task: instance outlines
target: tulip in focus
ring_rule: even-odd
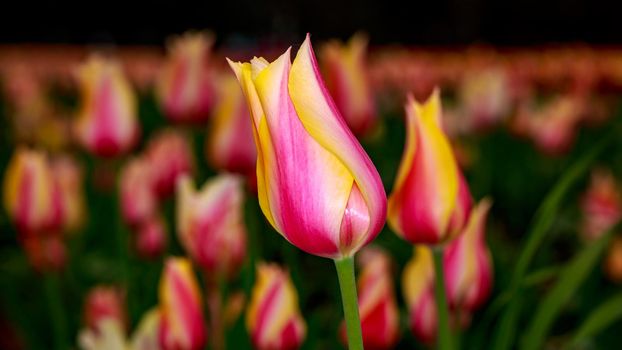
[[[79,68],[77,77],[81,96],[81,101],[77,119],[74,125],[74,132],[78,140],[85,149],[98,156],[112,157],[125,153],[135,144],[139,134],[139,126],[137,118],[137,102],[129,82],[125,79],[119,63],[99,56],[92,56],[86,63]]]
[[[322,51],[323,66],[326,77],[326,84],[337,108],[341,113],[351,130],[357,135],[363,135],[370,131],[376,122],[376,114],[374,96],[367,73],[366,60],[366,53],[368,40],[365,35],[359,33],[354,35],[345,46],[335,40],[327,44]]]
[[[391,275],[391,261],[390,256],[379,248],[369,247],[362,250],[358,258],[362,271],[359,275],[358,282],[358,302],[363,336],[364,348],[372,350],[392,349],[397,342],[399,334],[399,315],[394,293],[393,282]],[[346,341],[344,324],[341,329],[342,340]]]
[[[184,174],[192,174],[194,167],[194,160],[192,148],[185,136],[177,131],[171,129],[160,132],[152,138],[147,146],[145,153],[145,158],[149,161],[152,175],[154,181],[153,185],[156,192],[160,198],[166,197],[172,194],[175,190],[177,179]]]
[[[254,173],[257,153],[253,139],[253,129],[247,104],[239,84],[234,77],[228,75],[220,78],[218,102],[215,108],[214,114],[206,141],[205,152],[210,163],[214,168],[226,171],[235,172],[245,175]]]
[[[51,168],[49,160],[45,154],[39,151],[20,147],[14,153],[8,165],[4,175],[4,205],[8,215],[22,234],[37,233],[59,229],[62,223],[63,215],[63,206],[60,189]]]
[[[420,340],[425,343],[431,343],[436,339],[438,323],[437,311],[435,303],[434,284],[435,275],[431,248],[418,244],[415,248],[415,255],[407,264],[404,269],[402,279],[402,285],[404,298],[409,312],[409,324],[414,335]]]
[[[159,330],[160,347],[164,350],[197,350],[204,348],[206,340],[206,329],[204,321],[201,293],[189,259],[182,258],[170,258],[166,260],[159,287],[160,311],[161,316]]]
[[[491,292],[493,275],[491,255],[485,241],[486,218],[492,202],[488,199],[483,199],[472,211],[468,222],[463,232],[444,249],[443,259],[448,301],[451,308],[469,311],[474,311],[482,305]]]
[[[199,191],[195,190],[192,180],[188,176],[184,176],[178,181],[177,196],[177,232],[181,242],[190,257],[203,269],[216,278],[219,273],[229,277],[238,270],[242,263],[246,253],[246,229],[244,225],[243,211],[244,199],[241,179],[234,175],[224,174],[207,181]]]
[[[160,216],[157,215],[150,218],[140,224],[136,233],[135,231],[135,243],[136,249],[139,255],[145,258],[155,258],[161,255],[165,251],[167,240],[167,235],[165,223]]]
[[[246,316],[246,326],[254,346],[258,350],[294,350],[299,348],[306,336],[306,326],[299,310],[297,293],[290,279],[288,272],[273,264],[260,263],[257,267],[257,278],[253,288],[249,305]]]
[[[611,172],[602,169],[598,169],[592,173],[590,185],[583,197],[580,204],[583,215],[582,223],[580,232],[585,240],[591,241],[596,239],[614,226],[622,217],[622,194],[618,185]]]
[[[168,46],[168,57],[157,82],[157,94],[164,113],[172,122],[193,123],[206,121],[209,116],[209,110],[213,102],[214,94],[207,65],[213,41],[212,36],[205,33],[188,33],[173,39]]]
[[[420,104],[410,96],[406,105],[407,125],[407,137],[404,151],[393,190],[389,198],[388,221],[393,230],[401,237],[414,244],[425,244],[436,245],[446,243],[461,231],[469,215],[472,203],[468,186],[456,162],[450,143],[441,128],[441,104],[439,91],[435,90],[426,103]]]
[[[336,259],[350,257],[376,237],[383,225],[386,217],[386,195],[379,175],[373,164],[344,121],[327,92],[319,72],[308,35],[291,64],[289,50],[271,63],[262,58],[256,58],[246,63],[229,62],[241,84],[249,105],[258,154],[257,165],[257,184],[259,201],[262,211],[274,228],[292,244],[311,254]]]
[[[141,157],[130,159],[121,170],[119,177],[119,194],[121,210],[123,217],[127,223],[134,226],[138,225],[154,216],[157,208],[157,198],[154,191],[153,180],[154,173],[150,164],[147,160]]]

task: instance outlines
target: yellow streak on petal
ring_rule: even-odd
[[[404,299],[406,300],[408,306],[410,307],[418,302],[421,297],[433,282],[434,276],[434,270],[432,252],[428,246],[418,245],[414,249],[415,256],[407,263],[404,269],[402,277]]]

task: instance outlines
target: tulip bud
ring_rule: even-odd
[[[407,137],[404,151],[393,191],[389,198],[388,221],[393,230],[401,237],[414,244],[444,244],[460,232],[469,214],[472,201],[468,187],[458,167],[449,142],[440,125],[441,117],[441,104],[439,91],[435,90],[427,102],[421,105],[410,96],[406,106],[407,124]]]
[[[324,87],[308,35],[292,64],[289,50],[272,63],[260,58],[255,58],[249,63],[229,62],[241,84],[249,105],[258,154],[257,167],[257,190],[261,209],[273,227],[295,246],[311,254],[336,259],[351,256],[376,237],[383,226],[386,218],[386,195],[380,178],[370,159],[347,126]]]
[[[136,249],[139,255],[145,258],[155,258],[161,255],[165,251],[167,240],[167,234],[165,224],[163,220],[159,215],[154,217],[150,218],[140,224],[136,233]]]
[[[254,346],[258,350],[294,350],[299,348],[306,336],[306,325],[299,311],[297,293],[289,277],[289,273],[274,264],[259,263],[257,267],[257,279],[253,288],[249,305],[246,316],[246,325]]]
[[[153,185],[156,192],[161,198],[166,197],[174,192],[177,179],[184,174],[192,174],[194,167],[194,159],[192,149],[184,135],[174,130],[166,130],[161,132],[151,139],[145,152],[146,158],[150,164],[152,176],[154,181]]]
[[[485,241],[486,218],[492,202],[488,199],[484,199],[472,211],[467,225],[462,233],[444,249],[443,259],[444,263],[445,281],[449,304],[452,309],[474,311],[479,308],[490,294],[493,276],[491,255]]]
[[[210,164],[217,169],[245,174],[254,174],[257,154],[253,140],[253,129],[247,104],[239,84],[235,78],[229,75],[221,77],[219,83],[220,88],[219,97],[206,141],[205,151]]]
[[[622,237],[614,237],[610,244],[604,266],[607,277],[611,280],[616,283],[622,283]]]
[[[509,88],[509,84],[506,72],[500,68],[489,68],[467,75],[464,79],[459,91],[459,95],[462,105],[469,120],[471,128],[478,130],[489,128],[501,120],[509,115],[511,104],[511,98]]]
[[[159,331],[160,346],[165,350],[199,350],[205,346],[206,338],[206,329],[204,321],[202,300],[199,287],[191,265],[190,261],[184,258],[170,258],[166,260],[159,288],[160,308],[161,317]]]
[[[569,149],[575,137],[577,124],[580,120],[583,111],[585,107],[583,102],[570,96],[556,98],[537,111],[531,116],[529,124],[529,135],[537,147],[544,152],[551,155],[555,155],[562,154]]]
[[[322,50],[323,66],[326,77],[327,87],[333,98],[336,106],[343,116],[351,130],[357,135],[364,135],[373,127],[376,121],[375,101],[367,73],[366,60],[366,53],[368,40],[365,35],[358,33],[351,38],[346,46],[336,41],[328,43]]]
[[[90,290],[86,297],[84,304],[84,318],[86,326],[94,330],[98,330],[98,324],[105,319],[113,319],[120,325],[122,330],[126,328],[127,322],[124,293],[119,288],[111,286],[96,286]]]
[[[77,120],[74,125],[74,131],[79,142],[88,150],[97,156],[112,157],[127,152],[136,142],[139,132],[139,126],[137,118],[137,102],[131,87],[123,75],[121,68],[118,63],[98,56],[93,56],[78,70],[78,81],[81,93],[81,104]]]
[[[194,188],[192,181],[189,177],[184,176],[178,181],[177,196],[177,231],[181,242],[191,258],[206,271],[211,272],[215,275],[222,274],[230,276],[237,271],[244,259],[246,250],[246,230],[243,220],[243,210],[244,200],[241,179],[236,176],[224,174],[207,181],[201,189],[197,192]]]
[[[168,45],[168,57],[157,82],[157,94],[162,108],[169,119],[174,122],[200,122],[207,121],[209,110],[213,102],[213,88],[209,79],[207,63],[213,40],[212,36],[205,33],[187,33],[182,36],[174,38]]]
[[[130,343],[130,350],[160,350],[161,348],[159,343],[158,334],[160,323],[160,314],[157,308],[148,311],[141,319],[136,330],[132,336]]]
[[[585,240],[594,240],[613,227],[622,217],[622,195],[614,177],[611,173],[602,169],[592,172],[591,181],[588,189],[581,200],[580,206],[583,214],[583,218],[580,232]]]
[[[20,147],[14,153],[7,167],[4,177],[4,205],[9,216],[22,233],[28,233],[54,230],[60,228],[63,216],[61,194],[56,180],[52,172],[47,156],[41,152]]]
[[[415,248],[415,255],[406,265],[403,272],[402,283],[403,292],[405,301],[409,310],[410,326],[413,333],[418,339],[425,343],[431,343],[436,339],[438,323],[434,291],[434,279],[435,277],[432,252],[428,246],[418,245]]]
[[[154,173],[151,164],[143,158],[134,158],[129,160],[121,170],[119,177],[119,195],[122,214],[126,222],[131,225],[138,225],[154,216],[157,208],[157,199],[153,187],[153,179]]]
[[[380,350],[393,348],[398,340],[399,330],[399,316],[393,288],[393,281],[391,277],[391,261],[390,256],[380,249],[368,247],[362,250],[359,255],[359,263],[362,269],[357,282],[359,311],[363,336],[363,341],[365,349]],[[345,324],[340,328],[342,339],[346,342]]]
[[[68,156],[63,156],[53,160],[51,165],[53,174],[58,184],[61,195],[62,203],[62,209],[63,217],[62,222],[63,230],[70,232],[76,231],[82,227],[84,223],[86,215],[86,209],[83,185],[83,172],[81,168],[74,159]]]

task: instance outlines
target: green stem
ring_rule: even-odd
[[[443,252],[442,248],[434,248],[433,251],[435,274],[435,298],[437,307],[438,319],[438,341],[439,349],[444,350],[452,350],[453,348],[451,335],[449,327],[449,314],[444,281],[443,260]]]
[[[354,269],[354,261],[353,257],[348,257],[340,260],[335,260],[335,263],[340,286],[347,331],[348,346],[350,350],[363,350],[363,343],[361,326],[359,314],[357,293]]]
[[[53,333],[54,349],[59,350],[63,350],[67,349],[66,336],[66,318],[59,288],[58,274],[57,276],[55,272],[49,272],[44,277],[44,285],[49,310],[52,329]]]

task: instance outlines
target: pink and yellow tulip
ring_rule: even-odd
[[[122,215],[127,223],[134,226],[138,225],[154,216],[157,209],[157,197],[154,191],[152,167],[148,161],[142,157],[130,159],[121,170],[119,177],[119,196]]]
[[[184,176],[178,181],[177,196],[177,232],[181,242],[188,254],[201,268],[215,276],[221,274],[228,276],[236,272],[241,265],[245,256],[246,248],[246,230],[243,219],[243,211],[244,199],[241,179],[234,175],[221,175],[206,182],[199,191],[195,190],[192,180],[188,176]]]
[[[404,299],[408,309],[411,330],[416,337],[423,342],[427,343],[431,343],[436,339],[437,333],[438,321],[437,310],[435,305],[434,282],[435,275],[431,248],[421,245],[415,246],[415,255],[407,264],[404,269],[402,277],[402,284]]]
[[[249,106],[258,155],[257,164],[257,187],[261,209],[273,227],[295,246],[311,254],[337,259],[351,256],[376,237],[383,225],[386,217],[386,195],[379,175],[373,164],[344,121],[327,92],[319,72],[308,35],[291,64],[289,49],[271,64],[263,58],[256,58],[247,63],[229,62],[241,84]]]
[[[153,180],[154,191],[161,197],[166,197],[174,193],[177,179],[184,174],[192,174],[195,167],[195,163],[191,145],[183,133],[170,129],[162,131],[152,138],[148,144],[145,153],[145,157],[150,163]]]
[[[22,234],[39,233],[43,231],[52,231],[61,228],[63,217],[63,206],[60,189],[51,168],[47,155],[39,151],[20,147],[14,153],[7,167],[4,177],[4,206],[9,216]]]
[[[81,145],[96,156],[112,157],[127,152],[135,143],[139,134],[139,126],[137,118],[137,102],[129,82],[125,79],[119,63],[99,56],[92,56],[86,63],[79,68],[77,76],[81,95],[81,100],[78,115],[74,125],[74,132]]]
[[[392,349],[397,342],[399,334],[399,315],[393,285],[393,280],[391,276],[391,259],[389,255],[379,248],[369,247],[362,250],[358,258],[362,270],[357,283],[359,292],[358,297],[359,312],[361,320],[364,348],[373,350]],[[345,325],[342,325],[341,331],[342,337],[345,341]]]
[[[86,219],[86,208],[83,185],[83,172],[76,160],[69,156],[62,156],[52,160],[51,167],[53,175],[57,182],[62,200],[62,214],[63,212],[62,227],[65,232],[74,232],[82,227]]]
[[[205,346],[206,338],[206,329],[204,321],[201,293],[195,276],[190,261],[184,258],[170,258],[166,260],[159,287],[160,309],[160,320],[159,333],[160,345],[163,350],[199,350]]]
[[[168,58],[157,81],[157,94],[164,113],[172,122],[193,123],[206,121],[209,116],[209,110],[213,102],[214,96],[213,88],[209,79],[209,74],[207,63],[213,40],[212,36],[205,33],[194,33],[190,32],[175,38],[168,44]]]
[[[367,72],[366,61],[366,53],[368,40],[365,35],[359,33],[354,35],[346,45],[336,41],[330,42],[323,47],[321,56],[328,90],[333,98],[336,106],[346,121],[351,130],[357,135],[364,135],[375,125],[377,117],[374,97]]]
[[[306,326],[304,320],[300,314],[297,294],[287,272],[276,265],[262,263],[257,266],[257,278],[253,288],[249,305],[246,316],[246,326],[250,334],[253,345],[258,350],[294,350],[299,348],[306,336]]]
[[[584,239],[590,241],[596,239],[614,226],[622,217],[622,194],[616,180],[610,172],[600,169],[592,173],[590,185],[583,197],[580,204],[583,215],[580,233]]]
[[[451,308],[469,311],[475,311],[484,303],[491,291],[493,275],[491,254],[485,243],[486,218],[492,202],[488,199],[483,199],[472,211],[468,222],[463,232],[444,249],[444,272],[448,301]]]
[[[148,258],[155,258],[161,255],[165,251],[167,242],[167,233],[166,226],[162,218],[158,215],[146,219],[148,220],[141,222],[135,233],[135,246],[136,250],[141,257]]]
[[[450,144],[441,127],[441,104],[439,91],[435,90],[424,104],[419,104],[410,96],[406,105],[407,127],[407,137],[404,151],[393,190],[389,198],[388,213],[388,221],[393,230],[401,237],[414,244],[428,244],[433,245],[444,244],[460,232],[469,214],[472,203],[468,186],[458,167]]]
[[[234,172],[246,175],[254,173],[257,153],[253,139],[253,129],[247,104],[239,84],[234,77],[227,75],[219,78],[219,95],[206,141],[205,151],[210,164],[217,169]]]
[[[158,309],[154,307],[154,309],[147,311],[142,317],[129,342],[130,346],[129,347],[130,350],[158,350],[162,349],[159,342],[160,313]]]
[[[120,326],[123,331],[127,325],[127,317],[126,313],[124,292],[117,287],[101,285],[93,288],[89,291],[86,297],[83,310],[84,314],[84,319],[86,326],[96,331],[100,322],[105,319],[110,319],[115,320]]]

